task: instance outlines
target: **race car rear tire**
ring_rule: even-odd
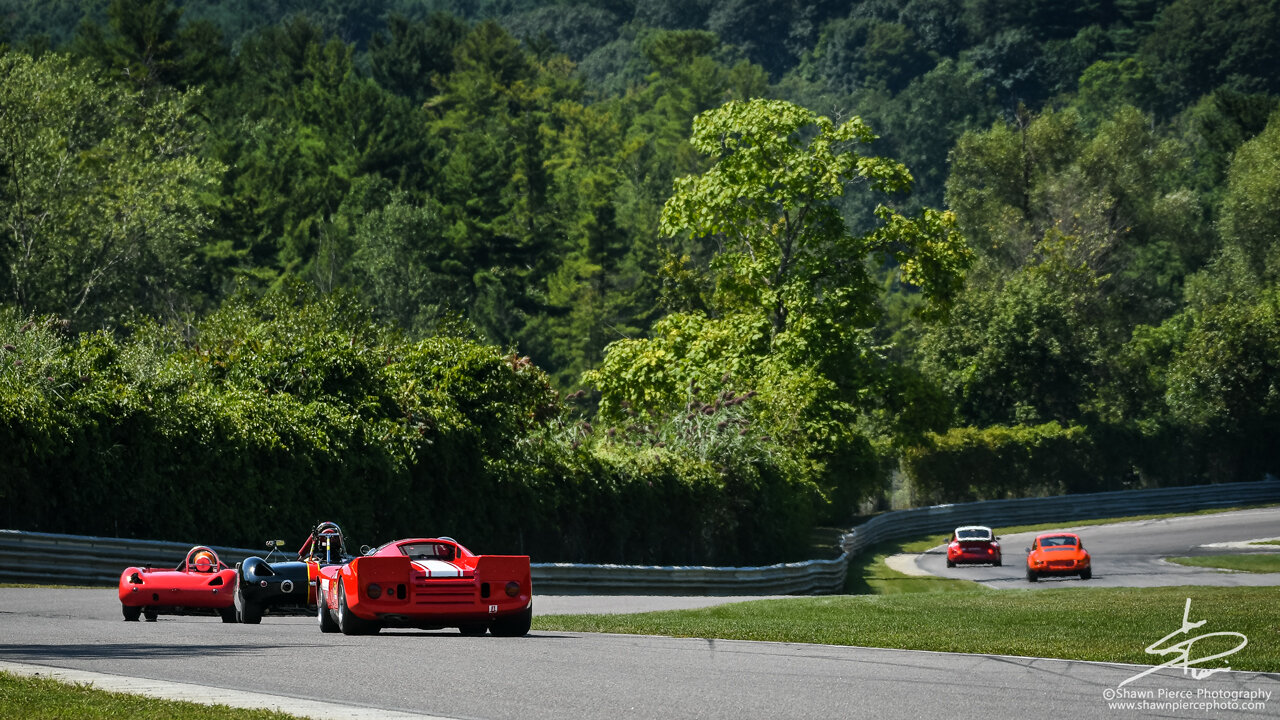
[[[497,618],[490,624],[490,631],[494,636],[503,637],[521,637],[527,635],[531,627],[532,609],[530,606],[518,614]]]
[[[218,612],[223,623],[235,623],[238,621],[236,611],[233,605],[228,607],[219,609]]]
[[[125,621],[135,622],[139,620],[142,612],[142,607],[133,607],[122,605],[122,611]]]
[[[1038,576],[1036,572],[1029,569],[1027,573],[1026,577],[1029,582],[1037,582]]]
[[[146,622],[156,622],[158,617],[158,612],[153,609],[148,608],[143,610],[143,614]]]
[[[347,603],[345,595],[345,586],[339,585],[338,613],[337,624],[342,633],[346,635],[358,635],[375,634],[381,629],[376,622],[369,621],[359,617],[352,613]]]
[[[320,629],[322,633],[333,633],[339,631],[339,627],[327,605],[324,597],[318,598],[318,621]]]
[[[949,568],[953,568],[957,565],[956,564],[955,562],[949,559],[946,562],[946,567]]]
[[[1079,573],[1081,580],[1089,580],[1092,576],[1092,572],[1091,568],[1087,568],[1083,570]]]
[[[235,584],[234,597],[235,617],[240,623],[249,624],[260,624],[262,617],[262,608],[244,597],[239,581]]]
[[[465,636],[483,636],[488,631],[488,627],[482,623],[478,625],[464,625],[459,628],[460,633]]]

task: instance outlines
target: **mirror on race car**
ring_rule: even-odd
[[[269,549],[266,558],[268,559],[272,558],[276,552],[281,550],[285,545],[285,540],[279,539],[265,541],[265,547]]]

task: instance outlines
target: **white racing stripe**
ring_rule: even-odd
[[[199,685],[129,677],[29,664],[0,661],[0,670],[21,676],[47,678],[66,683],[91,685],[98,690],[139,695],[168,700],[183,701],[206,705],[218,705],[248,709],[265,709],[318,720],[455,720],[437,716],[324,702],[291,697],[218,688]]]
[[[417,560],[412,563],[423,570],[428,578],[437,578],[460,577],[463,575],[461,568],[451,563],[437,560]]]

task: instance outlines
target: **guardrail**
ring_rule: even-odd
[[[726,594],[809,594],[832,592],[843,586],[848,558],[842,558],[754,567],[670,567],[541,563],[532,564],[533,580],[539,593]],[[196,543],[188,543],[0,530],[0,582],[31,582],[82,585],[116,585],[124,568],[132,566],[177,567]],[[264,556],[265,550],[209,546],[230,566],[250,556]]]
[[[80,585],[116,585],[125,567],[150,565],[159,568],[174,568],[181,564],[191,548],[202,543],[186,543],[0,530],[0,582],[29,582]],[[252,555],[264,555],[266,551],[210,546],[224,563],[233,565]]]
[[[613,593],[679,595],[789,595],[838,593],[844,588],[849,556],[846,552],[837,558],[751,567],[592,565],[584,564],[536,564],[532,566],[535,591],[550,594],[609,594]]]
[[[1009,499],[934,506],[889,512],[875,517],[844,535],[840,546],[851,556],[874,544],[888,540],[946,533],[965,523],[996,527],[1169,513],[1280,502],[1280,480],[1269,478],[1263,481],[1120,491],[1036,498]]]
[[[763,595],[840,593],[844,587],[849,558],[881,541],[948,532],[960,524],[982,524],[994,527],[1171,512],[1186,512],[1212,508],[1280,502],[1280,480],[1267,481],[975,502],[893,511],[878,516],[844,534],[841,543],[844,553],[839,558],[751,567],[645,566],[533,563],[535,591],[545,594],[627,593],[632,594]],[[115,586],[124,567],[151,564],[156,567],[177,566],[195,544],[0,530],[0,582],[29,582]],[[223,561],[233,565],[252,555],[265,555],[263,550],[212,546]]]

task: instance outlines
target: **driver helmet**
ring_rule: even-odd
[[[191,564],[192,568],[197,572],[206,573],[217,571],[218,562],[216,557],[211,551],[205,550],[200,550],[193,556]]]
[[[312,554],[323,562],[330,563],[340,562],[343,554],[343,539],[340,531],[335,527],[326,527],[316,534],[315,540],[312,550]]]

